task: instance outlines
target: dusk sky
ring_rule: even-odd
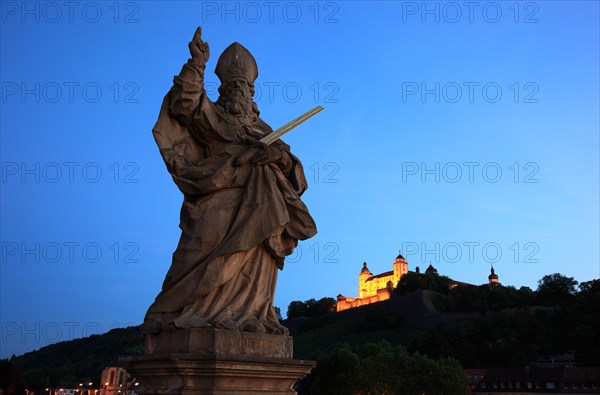
[[[140,1],[108,2],[41,2],[1,1],[1,188],[0,359],[55,343],[140,323],[160,288],[180,236],[179,214],[183,197],[167,171],[151,134],[164,96],[189,56],[188,43],[199,25],[212,53],[206,71],[206,89],[216,101],[218,80],[213,71],[219,54],[235,40],[251,50],[259,67],[255,100],[265,121],[276,128],[319,104],[326,110],[282,138],[303,162],[310,189],[302,196],[316,222],[319,234],[301,243],[279,274],[275,304],[285,313],[290,300],[357,295],[358,274],[365,259],[374,274],[389,271],[400,249],[412,270],[432,264],[444,275],[473,284],[486,283],[492,262],[502,284],[536,288],[539,278],[558,271],[581,282],[600,277],[599,122],[599,5],[598,1],[416,2],[406,1],[244,2]]]

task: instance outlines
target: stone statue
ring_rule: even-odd
[[[289,146],[280,140],[268,146],[258,140],[274,131],[259,117],[258,105],[253,101],[254,85],[258,72],[255,60],[249,51],[237,42],[230,45],[219,57],[215,71],[221,82],[217,103],[209,99],[204,88],[204,70],[210,54],[208,43],[202,41],[199,27],[189,45],[191,57],[174,80],[174,85],[164,99],[153,133],[169,172],[184,196],[180,219],[181,237],[159,295],[149,309],[141,329],[148,334],[180,328],[221,328],[240,331],[276,334],[287,334],[287,329],[279,323],[273,304],[278,269],[282,269],[285,257],[292,253],[298,242],[316,235],[316,226],[300,196],[308,188],[301,163],[290,151]]]

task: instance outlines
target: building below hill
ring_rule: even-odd
[[[358,297],[348,297],[340,294],[337,298],[337,302],[336,311],[341,311],[383,301],[390,300],[393,290],[397,287],[398,283],[403,276],[409,273],[407,260],[400,254],[395,259],[393,263],[393,270],[375,275],[370,272],[365,261],[359,274]],[[488,277],[488,282],[491,287],[499,285],[498,276],[495,272],[492,265],[491,273]],[[437,275],[438,271],[430,264],[425,271],[425,275]],[[459,285],[473,285],[453,280],[451,286],[452,287]],[[416,267],[414,273],[421,275],[419,267]]]
[[[526,367],[522,368],[497,368],[489,369],[473,390],[473,394],[547,394],[552,393],[575,394],[600,393],[600,367],[559,367],[547,368]]]
[[[94,387],[94,383],[85,381],[80,383],[73,388],[69,388],[72,384],[56,388],[46,388],[42,395],[137,395],[135,390],[139,384],[126,370],[120,367],[114,367],[108,366],[102,372],[101,380],[99,389]],[[29,394],[37,394],[37,392],[25,390]],[[3,394],[0,387],[0,395]]]
[[[139,384],[130,375],[126,370],[120,367],[106,367],[102,372],[99,395],[136,395],[133,388]]]
[[[569,367],[574,367],[576,362],[576,357],[574,352],[569,352],[563,354],[555,355],[551,355],[539,357],[535,361],[531,363],[531,366],[540,367],[562,367],[560,366]]]
[[[476,390],[478,385],[484,377],[488,370],[489,369],[464,369],[465,374],[469,388],[468,394],[472,394]]]

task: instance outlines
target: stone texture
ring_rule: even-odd
[[[161,290],[145,316],[144,333],[156,333],[174,327],[183,329],[213,327],[252,332],[287,334],[287,329],[280,324],[273,306],[278,270],[283,269],[285,258],[293,253],[299,240],[305,240],[317,234],[316,225],[301,197],[308,187],[302,164],[285,142],[277,138],[268,145],[259,141],[275,133],[261,117],[258,105],[253,101],[255,79],[258,71],[255,59],[250,52],[239,43],[234,43],[225,50],[217,62],[217,74],[222,81],[216,103],[207,96],[204,84],[206,64],[210,55],[208,43],[204,42],[199,27],[189,45],[191,57],[173,81],[173,86],[164,98],[153,134],[168,171],[184,196],[180,219],[181,236]]]
[[[306,376],[316,364],[312,361],[294,360],[292,356],[293,342],[290,336],[233,331],[209,328],[194,328],[150,335],[146,335],[146,356],[122,358],[121,362],[127,371],[140,382],[140,387],[135,390],[141,395],[152,395],[225,394],[229,395],[246,394],[294,394],[293,385]]]
[[[121,358],[122,365],[141,383],[136,392],[141,395],[195,395],[216,394],[227,395],[250,394],[294,394],[293,386],[299,380],[308,374],[315,365],[315,362],[289,359],[267,358],[261,358],[255,357],[248,359],[243,358],[231,359],[201,356],[192,354],[172,354],[168,355],[150,355],[142,357]]]
[[[217,63],[216,73],[222,82],[217,103],[209,100],[204,87],[204,74],[210,51],[198,28],[189,46],[191,56],[165,97],[153,134],[169,172],[184,196],[180,219],[181,237],[161,291],[148,310],[141,330],[146,340],[144,356],[121,358],[122,365],[141,383],[136,390],[140,395],[267,394],[294,394],[292,386],[310,372],[316,363],[292,359],[293,344],[286,328],[280,323],[273,304],[278,271],[299,242],[316,235],[316,226],[301,197],[308,186],[300,160],[292,154],[288,145],[276,138],[268,145],[259,141],[274,132],[260,117],[257,104],[253,101],[254,81],[258,74],[256,62],[248,50],[236,42],[226,49]]]
[[[290,336],[282,335],[271,335],[262,333],[244,332],[210,328],[190,328],[167,332],[161,332],[157,334],[146,334],[145,339],[145,349],[147,355],[156,355],[176,353],[191,353],[220,358],[240,358],[255,357],[284,358],[291,359],[293,355],[293,341]]]

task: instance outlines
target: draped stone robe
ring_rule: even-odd
[[[286,331],[280,326],[273,308],[273,301],[278,267],[282,268],[285,256],[290,255],[299,241],[316,235],[316,226],[300,196],[308,188],[301,163],[290,151],[288,145],[279,140],[274,144],[283,151],[283,158],[275,164],[255,165],[248,161],[241,165],[235,164],[235,158],[247,150],[260,150],[242,142],[241,135],[251,134],[257,137],[271,133],[272,129],[257,115],[252,119],[239,119],[227,113],[217,104],[209,100],[203,87],[203,69],[188,61],[164,100],[153,133],[169,172],[184,196],[180,219],[181,237],[159,295],[147,311],[146,320],[159,321],[163,328],[174,323],[180,327],[213,326],[235,329],[281,333]]]

